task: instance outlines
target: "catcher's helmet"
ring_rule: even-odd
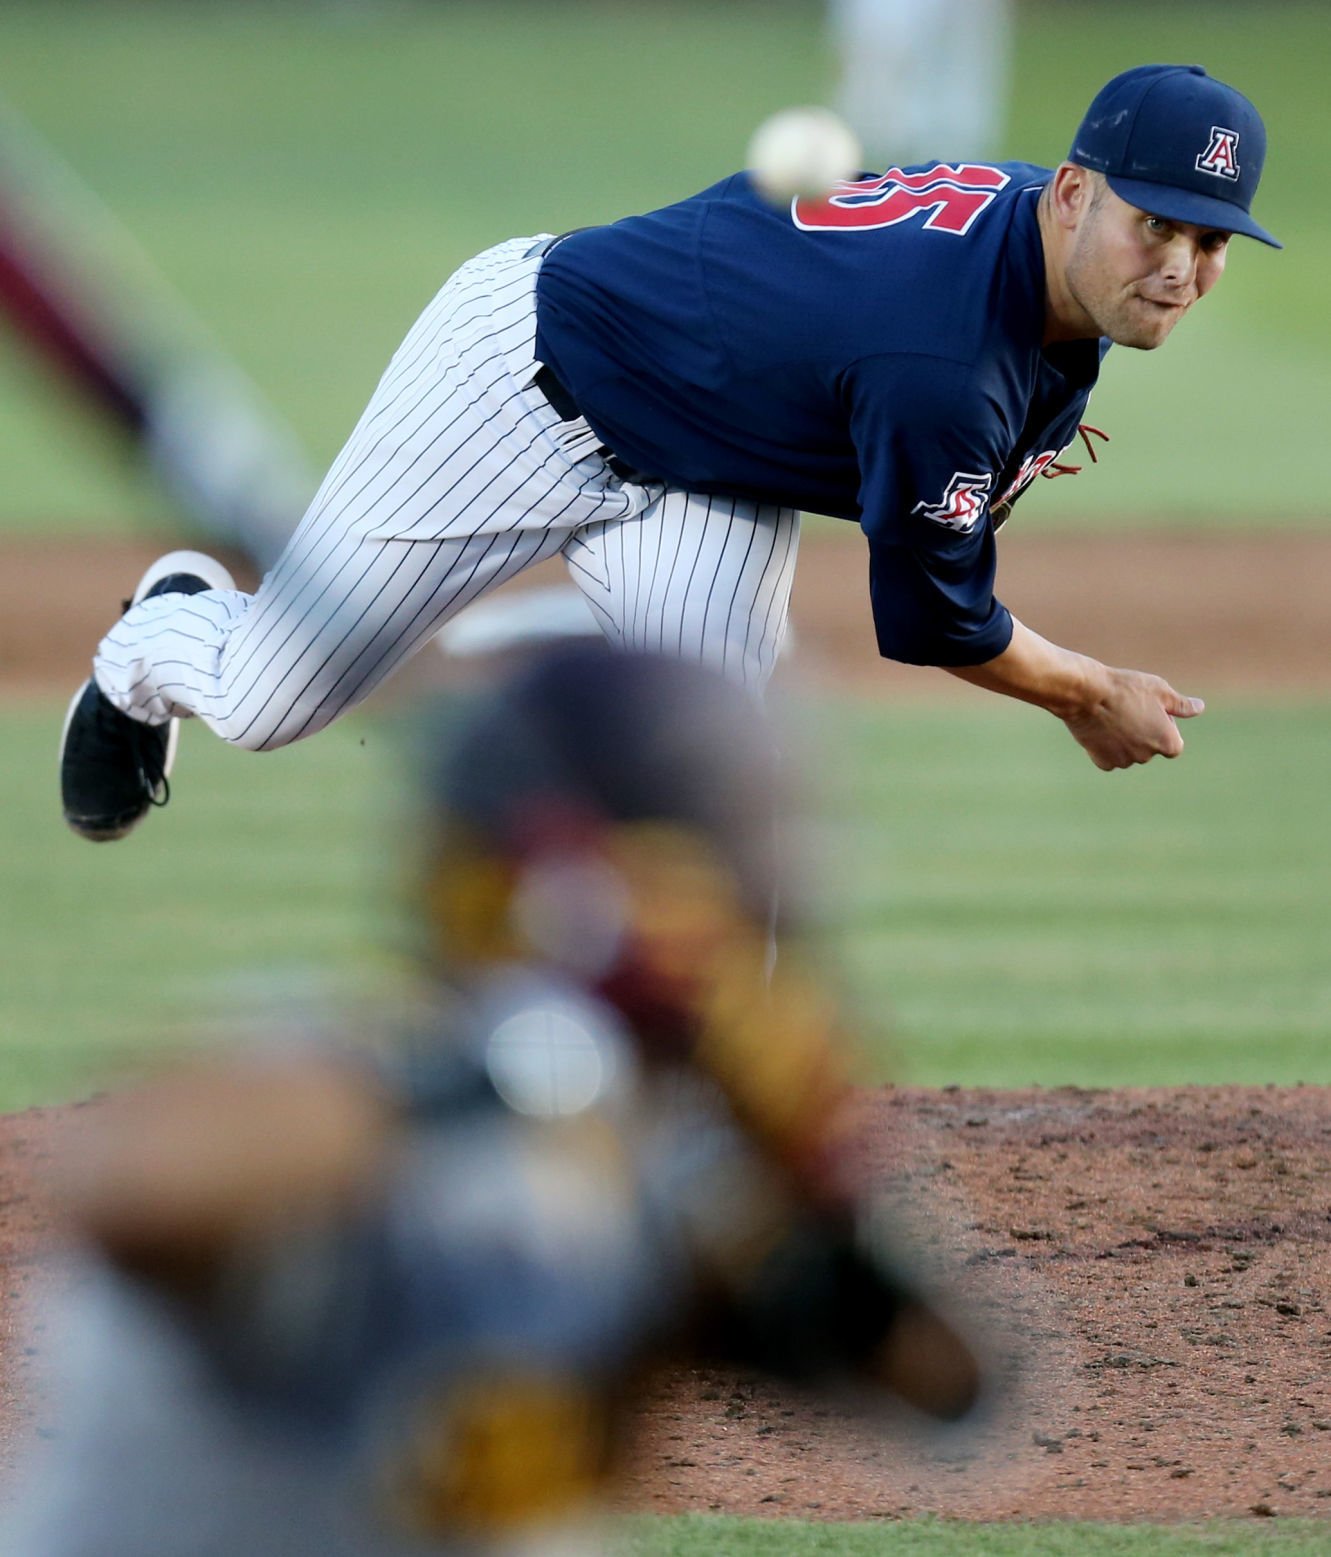
[[[432,794],[447,830],[461,829],[473,845],[502,858],[517,859],[557,842],[562,829],[572,841],[581,827],[657,821],[679,824],[703,836],[738,881],[745,903],[757,918],[766,919],[774,896],[773,819],[776,802],[777,762],[772,732],[754,697],[707,668],[659,656],[611,651],[599,644],[551,648],[528,662],[484,700],[436,765]]]

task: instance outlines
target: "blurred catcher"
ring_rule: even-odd
[[[62,1163],[63,1199],[85,1254],[70,1327],[74,1347],[62,1434],[8,1551],[18,1557],[262,1553],[585,1552],[595,1548],[594,1517],[623,1449],[642,1372],[670,1355],[705,1355],[949,1421],[972,1413],[983,1387],[975,1349],[867,1229],[845,1045],[826,1000],[788,952],[767,978],[776,768],[769,729],[745,692],[696,666],[578,646],[537,657],[484,702],[433,776],[420,839],[422,948],[438,989],[419,1028],[381,1059],[316,1049],[234,1057],[188,1068],[93,1110],[81,1149]]]

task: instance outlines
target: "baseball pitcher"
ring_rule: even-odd
[[[176,720],[194,715],[232,744],[265,751],[315,733],[360,699],[469,601],[545,557],[562,556],[610,642],[709,664],[757,691],[767,682],[784,632],[802,508],[856,521],[864,535],[872,615],[883,656],[935,667],[1057,715],[1100,769],[1118,769],[1182,751],[1178,723],[1203,707],[1153,674],[1112,667],[1050,643],[1011,615],[996,594],[996,530],[1035,477],[1061,468],[1110,344],[1153,350],[1220,279],[1233,233],[1277,243],[1249,214],[1265,155],[1264,124],[1250,101],[1196,66],[1147,66],[1126,71],[1101,89],[1058,167],[955,161],[870,174],[778,209],[763,201],[744,172],[665,209],[557,238],[512,238],[467,263],[449,280],[412,328],[283,555],[251,596],[200,553],[172,554],[148,570],[71,705],[62,744],[63,810],[70,827],[94,841],[121,837],[166,796]]]

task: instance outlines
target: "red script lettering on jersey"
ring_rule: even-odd
[[[798,228],[810,231],[869,229],[893,226],[927,212],[924,228],[964,236],[978,216],[1010,181],[1010,176],[997,168],[983,165],[942,163],[922,172],[908,173],[893,167],[883,175],[858,181],[838,183],[830,195],[818,198],[798,197],[791,202],[791,217]]]
[[[1057,457],[1059,450],[1048,450],[1036,455],[1028,455],[1022,463],[1015,477],[999,499],[999,505],[1010,503],[1045,470]]]
[[[973,530],[985,514],[993,482],[993,474],[956,472],[950,480],[941,500],[932,504],[923,499],[914,505],[912,512],[963,534]]]

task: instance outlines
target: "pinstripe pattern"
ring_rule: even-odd
[[[237,591],[156,597],[132,608],[103,640],[94,665],[98,683],[117,706],[150,723],[195,713],[226,740],[255,750],[275,748],[319,730],[365,695],[457,611],[527,566],[561,552],[612,643],[702,659],[759,690],[770,675],[784,626],[799,530],[793,510],[622,482],[608,470],[584,421],[563,423],[534,387],[535,279],[540,259],[527,257],[533,239],[514,239],[477,257],[452,276],[411,328],[285,551],[252,597]]]
[[[610,641],[624,647],[697,659],[760,691],[772,672],[784,632],[798,546],[799,516],[794,509],[668,489],[638,516],[582,527],[563,546],[566,563]]]

